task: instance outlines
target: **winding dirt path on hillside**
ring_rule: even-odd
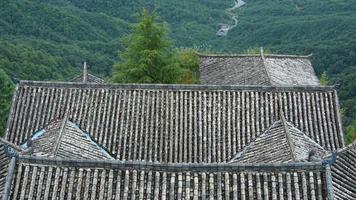
[[[246,3],[242,0],[235,0],[234,2],[234,6],[230,8],[226,9],[226,13],[230,16],[231,16],[231,18],[234,22],[234,24],[219,24],[219,29],[216,33],[217,36],[226,36],[230,30],[236,27],[238,22],[238,16],[235,12],[234,14],[233,11],[245,5]]]

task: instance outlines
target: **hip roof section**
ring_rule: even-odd
[[[335,195],[335,199],[339,200],[344,199],[356,199],[356,147],[356,143],[354,143],[342,149],[337,152],[337,158],[335,164],[331,168],[334,191]]]
[[[69,121],[66,115],[65,119],[52,121],[48,126],[35,132],[22,146],[24,149],[25,154],[35,156],[56,157],[60,158],[77,159],[91,159],[95,160],[102,159],[102,160],[109,159],[113,159],[106,151],[95,142],[91,138],[89,134],[83,131],[75,124]]]
[[[308,56],[275,55],[266,55],[262,56],[258,55],[199,55],[200,65],[200,77],[203,84],[215,84],[222,85],[226,84],[239,85],[261,85],[284,86],[319,86],[320,84],[318,79],[315,74],[314,70]]]
[[[237,156],[230,162],[249,163],[274,163],[303,162],[307,162],[311,161],[320,160],[328,154],[322,147],[299,130],[292,124],[285,121],[283,115],[281,120],[275,122],[267,131],[260,135],[250,144],[244,148],[245,149],[237,154]],[[313,151],[313,158],[309,158]]]
[[[61,119],[69,111],[69,119],[84,131],[91,134],[92,138],[106,149],[119,160],[141,160],[166,163],[217,163],[229,161],[240,151],[275,122],[279,120],[281,111],[285,114],[286,120],[292,123],[300,130],[315,141],[326,150],[336,150],[344,146],[339,117],[336,91],[331,87],[305,87],[227,86],[192,85],[100,84],[31,82],[21,82],[17,88],[9,121],[6,135],[6,139],[17,144],[21,144],[37,130],[47,125],[55,119]]]

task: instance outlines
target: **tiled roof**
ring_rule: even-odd
[[[7,183],[7,176],[9,172],[9,169],[8,171],[11,161],[11,157],[18,156],[17,151],[20,150],[20,147],[11,143],[7,141],[2,138],[0,138],[0,198],[2,198],[3,192],[5,189],[7,184],[8,185],[12,183]]]
[[[269,163],[280,162],[284,163],[289,162],[293,162],[314,161],[311,159],[318,159],[320,160],[328,154],[321,146],[306,135],[298,129],[292,124],[287,122],[286,122],[282,114],[282,120],[276,121],[269,129],[259,136],[250,144],[244,148],[245,149],[237,154],[237,156],[230,162],[251,163]],[[311,155],[312,151],[314,155]],[[312,156],[314,158],[308,158]]]
[[[264,87],[193,85],[138,85],[66,83],[31,82],[21,82],[17,88],[6,135],[6,139],[16,144],[21,144],[37,130],[49,124],[52,120],[63,118],[66,112],[70,111],[69,119],[74,123],[79,124],[81,129],[91,134],[92,138],[104,147],[119,160],[135,160],[156,161],[164,163],[206,163],[227,162],[260,134],[264,132],[276,121],[280,119],[280,110],[285,114],[286,120],[315,141],[326,150],[336,150],[344,146],[338,111],[338,105],[336,91],[331,87]]]
[[[20,157],[16,165],[13,185],[10,191],[10,199],[17,199],[26,198],[47,199],[151,199],[259,199],[326,199],[328,195],[325,168],[321,163],[297,163],[289,165],[249,165],[227,164],[168,164],[139,162],[66,160]],[[22,177],[29,177],[27,180]]]
[[[113,159],[106,151],[90,138],[90,135],[81,130],[77,125],[71,122],[67,118],[60,120],[56,120],[52,122],[47,126],[45,128],[38,131],[30,137],[29,141],[22,145],[24,149],[28,151],[26,154],[37,156],[56,157],[60,158],[81,159]]]
[[[356,143],[354,143],[338,151],[337,156],[336,162],[331,168],[334,191],[335,195],[335,199],[344,199],[342,200],[356,199]]]
[[[227,84],[234,85],[261,85],[284,86],[308,86],[306,85],[316,86],[320,85],[310,61],[307,56],[270,55],[261,56],[259,55],[199,55],[200,65],[200,77],[203,84],[214,84],[223,85]]]
[[[2,192],[3,192],[6,180],[7,170],[8,170],[8,166],[10,159],[6,156],[5,151],[5,144],[3,144],[0,140],[0,197],[2,196]]]

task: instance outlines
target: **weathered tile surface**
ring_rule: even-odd
[[[6,155],[5,152],[5,146],[4,144],[0,142],[0,197],[2,196],[2,192],[3,192],[6,180],[6,178],[8,167],[10,160]]]
[[[230,161],[232,162],[247,163],[276,163],[299,162],[306,162],[310,161],[321,160],[327,155],[327,151],[324,150],[321,146],[299,130],[292,124],[286,121],[282,118],[283,119],[276,122],[264,133],[259,136],[252,142],[236,155],[236,157]]]
[[[48,161],[41,161],[41,165],[35,164],[37,162],[26,160],[18,162],[15,174],[15,184],[11,191],[11,199],[23,198],[30,199],[35,197],[39,198],[64,199],[261,199],[305,199],[306,195],[310,199],[327,199],[324,167],[318,164],[302,166],[271,166],[267,167],[257,166],[252,167],[235,165],[213,166],[209,165],[205,167],[193,165],[182,165],[176,164],[169,166],[163,164],[143,163],[126,164],[117,162],[107,163],[103,162],[92,167],[88,164],[73,161],[69,163],[63,163]],[[25,180],[20,177],[30,177]]]
[[[26,143],[22,145],[26,153],[22,153],[27,155],[38,156],[53,157],[75,159],[113,159],[107,151],[94,141],[90,137],[89,133],[86,133],[80,129],[77,125],[71,122],[67,119],[53,121],[43,129],[39,130],[35,133],[29,139]]]
[[[200,77],[203,84],[214,84],[223,85],[227,84],[232,85],[261,85],[284,86],[308,86],[306,85],[316,86],[320,85],[308,56],[269,55],[221,55],[199,55],[200,65]]]
[[[338,151],[337,156],[336,162],[331,168],[333,182],[333,186],[335,195],[335,199],[356,199],[356,142]]]
[[[184,162],[189,163],[216,163],[229,161],[235,154],[241,150],[280,118],[280,110],[284,113],[287,120],[327,150],[335,150],[344,146],[339,117],[336,91],[330,87],[309,87],[305,88],[225,86],[218,86],[158,85],[119,85],[67,83],[21,82],[18,87],[6,135],[6,139],[16,144],[21,144],[37,130],[46,126],[53,120],[62,119],[67,111],[69,114],[69,120],[79,125],[82,130],[89,133],[95,141],[102,145],[119,160],[135,160],[156,161],[168,163]]]

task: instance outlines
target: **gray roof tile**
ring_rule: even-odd
[[[80,129],[77,125],[71,122],[67,118],[60,120],[55,120],[53,121],[43,129],[41,129],[35,133],[22,146],[26,152],[23,154],[28,154],[34,156],[41,156],[62,158],[77,159],[113,159],[106,150],[101,147],[95,142],[91,139],[89,134]],[[29,143],[30,140],[31,146]]]
[[[356,199],[356,143],[354,143],[338,151],[337,152],[337,157],[336,162],[331,168],[333,184],[335,196],[335,199],[339,200],[344,199],[342,200],[351,199]]]
[[[304,200],[306,196],[312,199],[327,199],[326,189],[325,168],[319,163],[308,165],[299,164],[287,165],[254,165],[208,164],[204,166],[191,164],[171,164],[170,168],[167,164],[153,163],[138,163],[115,161],[110,162],[86,161],[70,161],[61,163],[57,160],[49,160],[39,161],[32,158],[24,159],[20,158],[14,178],[14,186],[11,191],[11,199],[16,199],[20,197],[32,198],[37,197],[47,199],[110,199],[114,197],[118,199],[183,199],[187,198],[220,199],[270,199],[274,198]],[[23,180],[22,177],[30,177]]]
[[[119,160],[141,160],[171,163],[187,162],[194,163],[212,163],[227,162],[238,152],[271,126],[274,122],[280,120],[279,112],[283,110],[287,120],[327,150],[335,150],[344,146],[338,111],[337,95],[334,89],[329,87],[256,87],[234,86],[182,85],[94,84],[72,83],[21,82],[15,94],[15,100],[10,117],[6,139],[16,144],[21,144],[37,130],[49,124],[51,120],[63,118],[65,113],[70,109],[70,118],[72,122],[79,124],[82,130],[91,134],[94,140],[103,146]]]
[[[277,121],[266,131],[262,134],[258,136],[255,140],[245,147],[243,151],[239,152],[230,162],[248,163],[272,163],[279,162],[283,163],[292,162],[303,162],[314,161],[318,158],[320,160],[327,155],[327,151],[326,151],[317,143],[305,134],[298,129],[292,124],[283,120],[285,119],[283,117],[282,120]],[[314,160],[309,160],[309,156],[312,151]]]
[[[203,84],[215,84],[222,85],[226,84],[239,85],[261,85],[284,86],[316,86],[320,85],[310,61],[308,57],[304,56],[272,55],[266,55],[262,57],[258,55],[230,55],[226,56],[222,55],[199,55],[200,65],[200,77]]]
[[[0,198],[2,197],[2,193],[4,189],[6,178],[8,167],[8,163],[9,165],[10,160],[5,153],[5,144],[3,144],[0,140]]]

